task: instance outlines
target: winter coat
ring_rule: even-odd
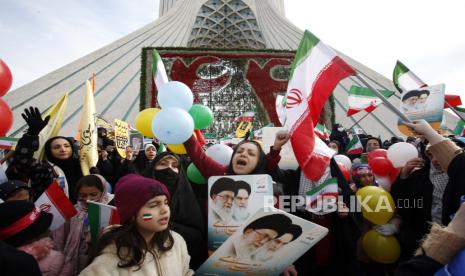
[[[17,249],[33,256],[36,260],[38,264],[43,276],[49,276],[70,275],[69,272],[64,269],[64,261],[65,257],[61,252],[54,250],[54,243],[51,239],[47,237],[19,247]]]
[[[151,253],[146,253],[144,262],[141,264],[141,268],[138,271],[136,266],[128,268],[119,268],[117,263],[121,262],[116,253],[116,246],[113,244],[108,246],[103,250],[101,255],[97,256],[91,264],[81,272],[80,276],[112,276],[116,275],[127,276],[147,275],[154,276],[188,276],[193,275],[193,271],[189,269],[189,263],[190,257],[187,252],[186,243],[180,235],[173,231],[171,231],[174,241],[172,249],[161,254],[157,249],[154,257]]]

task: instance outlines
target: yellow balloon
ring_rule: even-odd
[[[176,154],[187,154],[187,152],[183,144],[166,144],[169,150]]]
[[[394,236],[384,236],[380,234],[374,230],[369,230],[364,236],[362,240],[362,246],[366,254],[373,260],[379,263],[388,264],[394,263],[400,256],[401,251],[399,243]]]
[[[383,189],[379,187],[373,186],[368,186],[362,188],[358,190],[356,194],[361,206],[363,217],[372,223],[379,225],[385,224],[391,219],[393,215],[395,210],[395,206],[394,201],[391,195]]]
[[[159,108],[147,108],[138,113],[135,119],[135,127],[142,135],[147,137],[152,138],[154,135],[152,131],[152,121],[153,119],[160,110]]]

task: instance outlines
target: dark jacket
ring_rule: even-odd
[[[447,225],[451,220],[451,216],[459,209],[460,205],[460,198],[465,195],[465,186],[464,182],[465,176],[465,153],[461,153],[455,157],[449,165],[448,169],[449,181],[445,189],[443,197],[442,216],[442,221],[443,225]]]
[[[1,241],[0,242],[0,275],[9,276],[38,276],[42,275],[37,262],[32,255],[30,255],[11,246]]]
[[[403,220],[398,234],[399,242],[402,248],[400,261],[409,260],[414,252],[419,246],[420,240],[429,232],[431,216],[433,185],[429,178],[430,162],[426,162],[424,167],[411,173],[408,178],[404,179],[398,178],[391,188],[391,194],[397,206],[396,210]]]

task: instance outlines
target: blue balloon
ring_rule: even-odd
[[[155,136],[165,144],[181,144],[190,138],[193,133],[194,129],[194,122],[192,118],[188,112],[184,110],[179,108],[172,108],[164,108],[156,114],[152,121],[152,130]]]
[[[171,81],[164,84],[158,88],[158,94],[157,99],[159,104],[163,109],[171,107],[175,107],[180,108],[188,112],[192,106],[193,102],[193,95],[189,87],[181,82],[175,81]]]

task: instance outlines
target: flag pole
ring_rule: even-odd
[[[385,103],[387,107],[403,120],[405,122],[411,123],[411,120],[406,117],[403,113],[390,102],[378,91],[364,79],[359,75],[357,74],[354,76],[358,79],[368,88],[378,97]]]
[[[446,100],[445,102],[447,106],[448,107],[449,107],[451,111],[457,115],[460,119],[465,121],[465,119],[452,107],[454,106],[451,106]]]
[[[370,114],[370,112],[366,112],[366,114],[356,121],[349,129],[351,129],[355,126],[359,124],[360,122],[361,121],[365,118]]]

